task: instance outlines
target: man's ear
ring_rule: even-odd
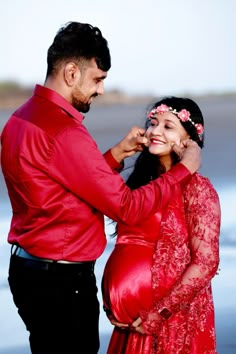
[[[78,66],[78,65],[73,62],[70,62],[66,64],[64,68],[64,77],[65,81],[69,87],[72,87],[74,84],[78,79],[78,74],[80,77],[80,70]]]

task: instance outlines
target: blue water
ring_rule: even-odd
[[[235,247],[236,245],[236,216],[235,218],[236,210],[236,184],[225,185],[225,187],[217,188],[217,185],[215,186],[218,192],[220,200],[221,208],[221,231],[220,242],[222,246]]]

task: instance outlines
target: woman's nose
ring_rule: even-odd
[[[162,134],[163,130],[162,126],[160,124],[155,126],[154,125],[152,132],[153,136],[154,135]]]

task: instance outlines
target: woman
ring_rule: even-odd
[[[216,347],[214,309],[211,286],[211,280],[217,272],[219,261],[220,205],[217,193],[209,180],[197,172],[184,189],[174,188],[172,200],[166,208],[142,223],[133,227],[118,223],[117,228],[117,239],[115,247],[109,258],[105,267],[102,286],[105,309],[112,323],[116,325],[111,338],[108,350],[108,354],[142,354],[146,353],[161,354],[216,354]],[[200,147],[204,145],[204,123],[202,114],[197,104],[190,99],[173,97],[167,97],[155,103],[147,115],[146,128],[146,136],[149,141],[147,148],[139,155],[133,171],[126,182],[133,189],[146,184],[152,179],[169,170],[178,160],[172,149],[173,143],[181,146],[181,142],[189,138],[196,141]]]

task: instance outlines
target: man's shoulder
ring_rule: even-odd
[[[15,119],[22,120],[22,123],[28,125],[28,123],[32,131],[37,128],[48,135],[55,136],[61,131],[67,128],[71,127],[77,127],[81,124],[75,119],[68,114],[64,109],[50,101],[40,98],[42,97],[33,96],[13,113],[12,118]]]

